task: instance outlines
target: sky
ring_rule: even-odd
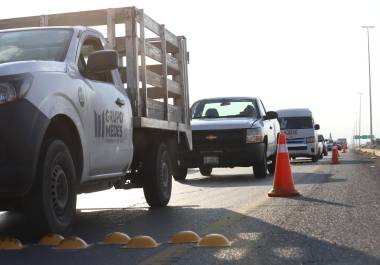
[[[367,40],[366,31],[360,27],[368,24],[376,27],[370,32],[371,69],[372,79],[373,133],[380,139],[380,0],[320,0],[316,1],[304,0],[249,0],[221,1],[145,0],[128,1],[112,0],[105,1],[41,0],[26,1],[12,0],[0,8],[0,19],[75,11],[131,6],[143,8],[146,13],[175,34],[186,36],[190,53],[189,77],[190,97],[191,102],[202,98],[220,96],[253,96],[261,98],[267,110],[304,107],[312,110],[316,123],[320,124],[321,131],[326,137],[331,133],[334,139],[344,137],[351,140],[357,126],[359,107],[359,92],[362,92],[361,134],[369,134],[369,94]]]

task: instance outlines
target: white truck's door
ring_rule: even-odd
[[[115,86],[111,73],[89,73],[86,69],[87,60],[88,56],[91,52],[103,49],[102,41],[96,36],[88,33],[83,36],[81,43],[78,61],[78,67],[85,84],[88,103],[88,122],[87,135],[89,140],[90,172],[90,176],[100,176],[109,175],[110,177],[120,174],[126,170],[132,157],[130,145],[130,141],[131,137],[129,128],[131,126],[130,121],[130,111],[125,97]]]

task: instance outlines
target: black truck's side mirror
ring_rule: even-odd
[[[265,117],[264,115],[264,120],[266,120],[277,119],[278,117],[278,116],[277,112],[273,111],[267,111]]]
[[[315,124],[314,127],[315,130],[319,130],[320,129],[320,125],[319,124]]]
[[[101,73],[110,71],[118,68],[118,55],[116,51],[114,50],[99,50],[101,51],[96,51],[90,54],[88,58],[87,65],[87,71],[91,73]]]

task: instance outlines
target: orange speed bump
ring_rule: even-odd
[[[275,170],[273,185],[272,190],[268,194],[269,197],[283,197],[296,196],[301,194],[296,190],[294,186],[293,177],[290,164],[288,150],[286,142],[286,138],[284,133],[280,133],[279,138],[277,149],[276,163]]]
[[[205,236],[198,242],[197,246],[200,247],[227,247],[231,246],[231,242],[224,236],[220,234],[209,234]]]
[[[136,236],[132,238],[131,239],[128,243],[126,247],[127,248],[155,248],[159,245],[157,243],[152,237],[148,236],[140,235],[141,236]]]
[[[82,239],[78,237],[70,237],[65,239],[57,246],[56,250],[57,249],[67,250],[74,249],[84,249],[88,247],[89,245]]]
[[[171,243],[176,244],[189,243],[195,243],[199,242],[201,238],[200,237],[198,234],[192,231],[181,231],[177,233],[170,239],[172,240],[168,242]]]
[[[128,243],[131,239],[130,238],[127,234],[119,232],[114,232],[106,235],[102,243],[106,244],[117,245],[124,245]]]
[[[9,238],[5,237],[7,238],[1,238],[0,241],[0,250],[19,250],[23,248],[21,241],[15,238]]]
[[[38,244],[44,246],[58,246],[64,239],[64,237],[58,234],[49,234],[40,239],[40,240]]]

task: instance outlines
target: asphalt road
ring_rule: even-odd
[[[253,179],[251,173],[251,168],[216,169],[211,177],[202,177],[196,169],[191,171],[187,180],[181,183],[175,182],[171,201],[169,207],[158,209],[147,208],[141,189],[125,191],[113,190],[79,196],[77,217],[72,234],[81,237],[89,243],[98,243],[107,233],[117,231],[124,232],[131,236],[140,235],[151,235],[161,245],[154,249],[142,250],[123,249],[119,247],[94,244],[86,250],[58,250],[37,246],[30,239],[33,235],[27,220],[23,216],[9,213],[0,213],[0,236],[14,236],[26,243],[27,247],[19,251],[0,251],[0,265],[29,264],[160,264],[342,264],[380,264],[380,160],[350,152],[341,156],[341,165],[331,165],[329,156],[315,164],[305,161],[292,162],[292,168],[297,190],[301,192],[302,196],[291,198],[268,198],[267,193],[271,187],[273,176],[262,179]],[[198,248],[192,245],[173,245],[167,243],[173,234],[182,230],[192,230],[202,235],[209,233],[222,233],[232,241],[232,246],[228,248]]]

